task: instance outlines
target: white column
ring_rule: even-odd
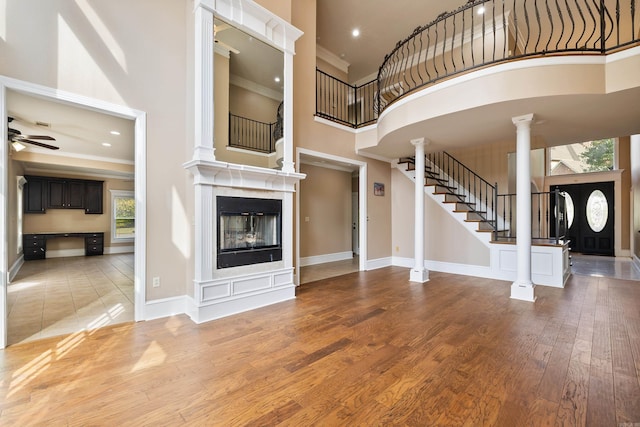
[[[516,168],[516,205],[517,213],[516,217],[517,223],[516,227],[517,241],[517,277],[511,288],[511,298],[533,302],[536,298],[535,293],[535,287],[531,279],[531,189],[530,154],[531,124],[533,120],[533,113],[512,118],[513,122],[517,129]]]
[[[415,213],[414,266],[410,273],[410,281],[413,282],[423,283],[429,280],[428,272],[424,266],[424,239],[425,235],[424,224],[424,207],[425,163],[425,150],[424,148],[426,144],[424,138],[420,138],[409,141],[415,148]]]
[[[194,56],[194,97],[195,101],[194,118],[194,147],[193,160],[215,161],[214,133],[214,33],[213,12],[203,6],[199,1],[194,10],[195,43]]]
[[[284,87],[283,94],[284,100],[283,123],[283,135],[284,139],[282,171],[291,173],[295,172],[293,157],[294,159],[293,150],[293,88],[293,53],[284,51]]]

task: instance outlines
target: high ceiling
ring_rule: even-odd
[[[317,14],[316,31],[317,43],[349,64],[349,81],[354,82],[359,81],[377,72],[386,55],[392,51],[398,41],[405,39],[416,28],[432,21],[441,13],[455,10],[467,1],[460,0],[317,0]],[[360,34],[356,39],[351,35],[352,29],[359,29]]]

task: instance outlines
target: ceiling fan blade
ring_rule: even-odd
[[[31,140],[24,138],[15,138],[15,140],[31,144],[45,148],[53,150],[57,150],[60,148],[59,147],[40,142]]]
[[[37,139],[44,140],[55,141],[55,138],[45,135],[22,135],[22,137],[30,139]]]

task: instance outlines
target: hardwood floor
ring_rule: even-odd
[[[560,425],[614,426],[640,422],[640,282],[573,275],[564,289],[536,287],[536,303],[509,300],[510,282],[430,272],[431,280],[424,284],[409,283],[406,268],[392,267],[368,272],[358,272],[300,287],[297,299],[195,326],[186,316],[112,326],[10,347],[0,352],[0,425],[85,425],[310,426],[400,425],[413,426],[523,426]]]

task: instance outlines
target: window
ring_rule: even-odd
[[[614,157],[616,142],[614,138],[604,139],[553,147],[549,148],[550,170],[549,175],[561,175],[603,171],[613,170],[615,168]]]
[[[130,191],[116,190],[110,190],[111,194],[112,217],[111,220],[111,242],[128,242],[133,241],[135,234],[135,203],[134,192]]]

